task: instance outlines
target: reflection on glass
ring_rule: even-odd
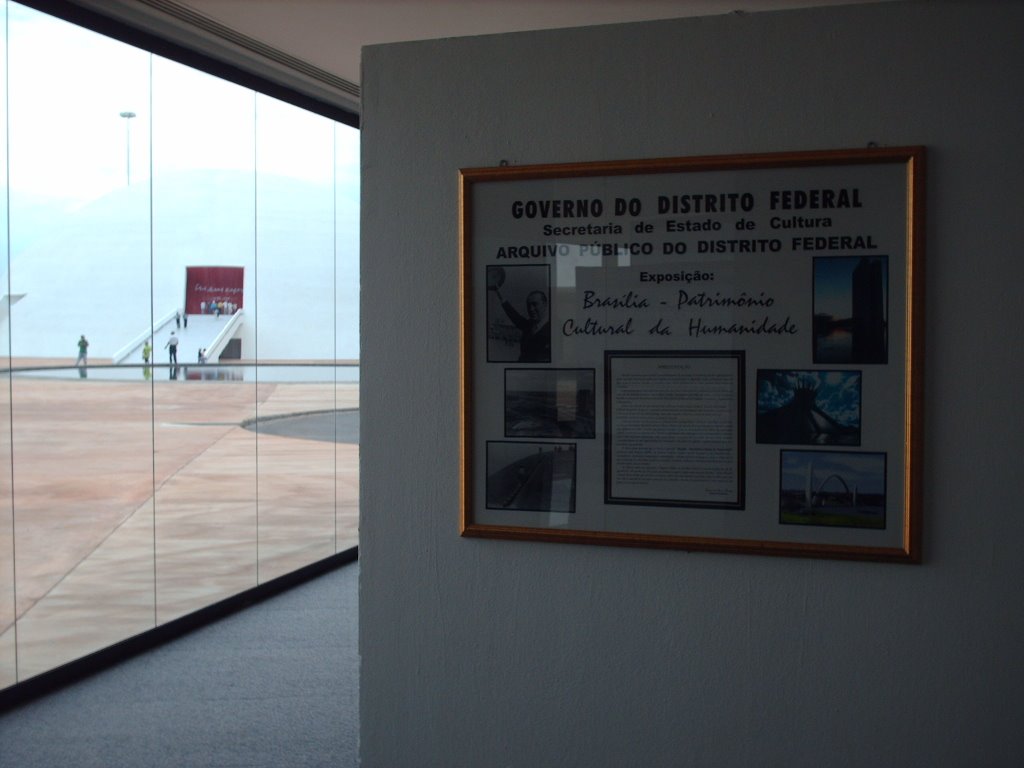
[[[0,689],[17,682],[14,618],[15,614],[14,551],[11,482],[10,420],[9,416],[10,390],[10,374],[6,371],[0,377]],[[0,364],[5,370],[9,363],[6,327],[8,320],[8,309],[0,306],[0,345],[3,349]],[[6,252],[3,261],[6,272]]]
[[[18,461],[14,469],[14,546],[16,558],[18,679],[23,679],[154,626],[153,604],[151,410],[149,387],[140,382],[104,385],[90,378],[92,366],[111,362],[132,334],[149,322],[149,200],[145,185],[129,184],[127,164],[131,158],[122,111],[128,106],[148,103],[148,54],[10,4],[8,95],[10,206],[10,293],[22,296],[10,309],[11,360],[16,370],[38,361],[75,366],[76,378],[42,379],[28,373],[15,375],[11,389],[12,447]],[[136,166],[147,166],[148,143],[135,142]],[[75,67],[53,67],[52,51],[58,49]],[[96,83],[108,86],[104,97],[97,94]],[[102,46],[102,55],[81,55]]]
[[[9,72],[0,72],[10,110],[8,152],[0,152],[0,168],[10,180],[9,200],[0,199],[0,270],[4,288],[0,302],[0,689],[356,544],[358,505],[358,132],[16,5],[7,3]],[[53,67],[53,50],[61,50],[75,67]]]
[[[350,363],[350,367],[337,367],[335,398],[335,408],[355,419],[354,432],[349,432],[346,439],[339,439],[336,448],[336,520],[335,525],[336,551],[342,551],[358,544],[359,474],[359,445],[358,441],[359,393],[358,375],[359,343],[359,179],[360,167],[358,130],[337,123],[334,130],[335,158],[335,242],[336,260],[335,283],[335,356],[339,362]]]
[[[341,368],[338,372],[338,379],[335,389],[335,404],[339,418],[335,459],[335,529],[335,551],[343,551],[358,544],[359,503],[359,382],[342,379],[350,372],[357,372],[358,368],[347,369]]]
[[[18,458],[14,473],[18,594],[18,679],[25,678],[154,626],[153,606],[151,414],[149,386],[142,382],[102,382],[91,379],[46,377],[28,370],[13,377],[13,443]]]
[[[259,418],[250,427],[258,437],[259,473],[259,566],[261,582],[334,554],[336,435],[340,427],[334,407],[334,366],[289,366],[273,368],[274,381],[263,381],[264,367],[259,370],[261,392],[266,394],[259,404]]]
[[[2,285],[0,304],[0,368],[4,371],[0,376],[0,689],[16,682],[15,611],[14,554],[10,435],[10,384],[9,327],[11,298],[8,288],[9,267],[7,213],[7,185],[0,189],[0,278]],[[6,102],[7,4],[0,7],[0,25],[4,31],[0,38],[0,103]],[[0,152],[0,175],[7,176],[7,157]],[[6,144],[6,120],[0,123],[0,145]]]
[[[257,203],[255,360],[259,363],[334,363],[334,192],[333,153],[333,126],[331,121],[262,95],[257,98]],[[307,368],[275,369],[274,381],[264,382],[263,368],[256,369],[262,389],[258,408],[259,574],[261,583],[334,553],[334,443],[308,437],[308,429],[319,429],[333,413],[333,367]],[[308,414],[304,419],[290,418],[298,426],[294,435],[277,435],[269,423],[289,414]]]
[[[218,375],[216,364],[171,367],[162,364],[154,373],[156,440],[156,530],[158,619],[163,623],[256,585],[255,514],[255,436],[240,426],[255,412],[254,386],[251,380]]]
[[[255,415],[258,393],[253,377],[210,379],[220,360],[237,359],[253,324],[250,302],[255,232],[254,135],[254,92],[156,57],[153,70],[153,110],[157,116],[153,131],[153,206],[154,354],[161,367],[154,371],[156,489],[157,615],[161,623],[256,585],[256,445],[254,436],[239,425]]]

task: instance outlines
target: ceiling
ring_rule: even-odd
[[[360,83],[360,50],[363,45],[400,41],[579,26],[729,13],[735,11],[754,12],[812,6],[849,4],[866,0],[175,0],[177,4],[356,85]]]
[[[807,7],[890,1],[886,0],[23,0],[34,5],[70,4],[114,21],[255,76],[265,82],[352,115],[359,112],[361,48],[367,45],[404,41],[583,26],[741,12],[750,13]]]

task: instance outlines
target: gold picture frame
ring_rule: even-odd
[[[921,558],[921,404],[923,360],[925,148],[918,146],[462,169],[460,175],[460,534],[479,537],[917,563]]]

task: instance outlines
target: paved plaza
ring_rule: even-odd
[[[358,444],[324,440],[315,414],[334,420],[336,410],[358,411],[358,383],[317,383],[169,378],[169,370],[157,368],[151,377],[131,381],[15,375],[0,413],[0,420],[9,418],[13,449],[3,440],[0,464],[14,469],[0,474],[0,687],[10,685],[358,543]],[[306,413],[297,430],[245,428],[247,421]]]

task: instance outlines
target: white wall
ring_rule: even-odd
[[[1024,4],[959,2],[859,6],[377,46],[364,50],[362,253],[361,745],[364,766],[919,766],[1024,764],[1024,659],[1021,360],[1022,324],[1017,304],[1022,268]],[[470,166],[852,147],[880,145],[928,145],[924,564],[915,566],[462,539],[458,529],[458,419],[457,168]]]

